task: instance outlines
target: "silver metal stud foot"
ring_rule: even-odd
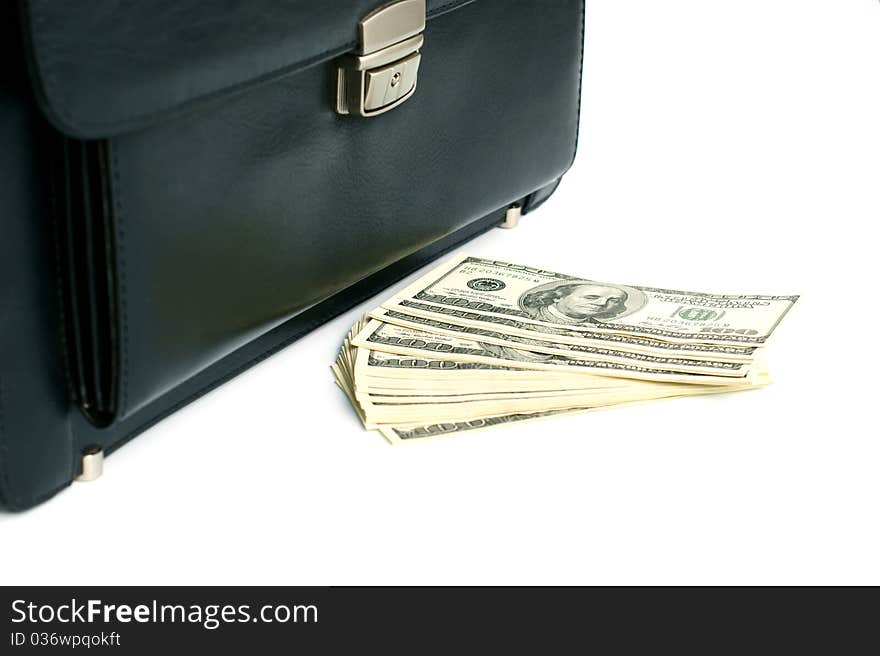
[[[507,211],[504,219],[498,226],[499,228],[510,229],[515,228],[519,223],[521,215],[521,206],[512,206]]]
[[[98,446],[92,446],[83,450],[82,455],[81,473],[75,480],[79,482],[90,482],[96,480],[101,476],[103,469],[104,452],[102,448]]]

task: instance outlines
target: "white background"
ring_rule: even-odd
[[[474,252],[618,282],[735,293],[801,293],[802,299],[775,336],[768,353],[777,384],[757,392],[647,404],[399,447],[363,430],[327,370],[345,330],[372,301],[338,319],[153,428],[109,459],[101,481],[76,485],[29,513],[0,516],[0,562],[18,564],[0,573],[4,583],[211,584],[880,584],[880,450],[876,420],[878,294],[876,222],[880,216],[880,3],[864,0],[589,0],[580,155],[555,196],[514,231],[495,230],[465,248]]]

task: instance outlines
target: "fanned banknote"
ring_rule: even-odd
[[[724,295],[594,281],[583,277],[471,255],[461,255],[443,264],[389,299],[382,307],[404,311],[416,308],[451,308],[477,314],[479,319],[460,319],[465,323],[487,317],[512,320],[502,325],[510,332],[576,337],[608,333],[652,338],[656,340],[684,344],[709,344],[741,346],[763,345],[799,297],[795,295]]]
[[[498,260],[462,255],[442,264],[362,318],[350,329],[331,371],[366,428],[377,431],[393,444],[415,443],[425,439],[470,433],[496,427],[665,398],[725,393],[759,388],[772,382],[763,363],[764,345],[798,297],[766,295],[721,295],[606,283]]]

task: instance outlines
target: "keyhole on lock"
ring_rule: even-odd
[[[400,82],[401,76],[400,72],[395,72],[392,77],[390,83],[390,87],[394,87]]]

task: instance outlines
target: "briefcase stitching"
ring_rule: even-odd
[[[127,292],[126,248],[123,204],[122,199],[122,186],[120,180],[120,170],[117,145],[115,139],[109,139],[109,146],[113,170],[110,177],[112,182],[111,187],[112,200],[114,208],[113,224],[116,228],[116,270],[118,282],[117,300],[121,338],[119,347],[121,359],[119,388],[120,394],[118,416],[124,417],[128,407],[129,361],[129,342]]]

